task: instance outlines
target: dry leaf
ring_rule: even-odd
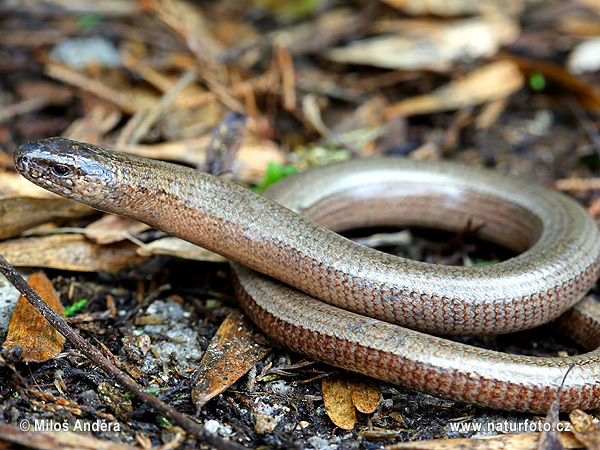
[[[285,163],[285,156],[273,141],[249,136],[245,136],[242,141],[231,170],[236,180],[248,183],[258,183],[263,179],[269,162]],[[180,141],[174,141],[150,146],[146,145],[127,146],[117,149],[134,155],[184,163],[198,167],[205,163],[206,151],[212,137],[210,133],[197,138]]]
[[[100,143],[102,137],[112,130],[119,122],[122,118],[122,114],[113,104],[97,103],[88,111],[85,116],[79,118],[72,122],[67,129],[62,132],[61,136],[74,140],[96,144]]]
[[[540,438],[537,446],[538,450],[563,450],[563,448],[560,437],[561,434],[558,430],[560,403],[560,397],[562,388],[562,384],[556,396],[556,398],[551,405],[546,415],[544,423],[550,425],[547,430],[546,427],[540,434]]]
[[[588,13],[579,14],[575,13],[574,15],[567,15],[560,18],[559,28],[562,33],[566,35],[570,35],[580,37],[595,37],[600,35],[600,17],[587,14]],[[599,7],[600,3],[598,3]]]
[[[254,327],[248,318],[239,311],[231,312],[221,325],[206,351],[196,374],[192,390],[192,398],[198,410],[207,402],[227,389],[249,370],[269,352],[270,348],[256,342],[254,338]]]
[[[516,15],[520,13],[524,6],[522,0],[442,0],[382,0],[387,4],[408,14],[415,15],[428,15],[451,16],[493,14],[507,14]]]
[[[19,345],[23,348],[23,360],[27,362],[44,362],[59,355],[65,343],[65,337],[60,334],[29,302],[24,296],[20,296],[10,321],[8,335],[2,347],[7,348]],[[46,302],[56,312],[64,318],[64,310],[57,293],[49,279],[41,272],[30,275],[28,282],[31,286]]]
[[[483,107],[480,113],[477,117],[475,121],[475,125],[478,130],[487,130],[495,124],[505,110],[507,106],[507,102],[506,98],[490,101]]]
[[[25,197],[48,198],[59,198],[59,196],[50,193],[46,190],[30,182],[16,172],[10,172],[0,171],[0,196],[5,197]]]
[[[154,255],[168,255],[190,260],[210,262],[224,263],[228,260],[220,255],[196,245],[176,237],[168,237],[156,240],[137,249],[137,255],[146,257]]]
[[[381,393],[380,388],[367,381],[363,381],[359,379],[354,379],[350,382],[351,388],[351,393],[352,401],[358,411],[365,414],[372,414],[376,409],[381,399]]]
[[[217,65],[216,59],[224,50],[222,44],[216,39],[212,33],[212,25],[210,20],[204,17],[204,13],[201,8],[194,4],[179,0],[150,0],[145,3],[159,19],[169,26],[184,39],[187,45],[199,61],[207,64],[211,70]]]
[[[72,103],[74,95],[73,89],[59,84],[47,81],[23,81],[17,88],[22,97],[26,99],[44,99],[46,104],[60,106],[65,106]]]
[[[125,90],[115,89],[105,84],[105,79],[101,80],[96,79],[61,64],[49,63],[44,66],[44,73],[50,77],[63,82],[66,84],[78,87],[99,97],[117,105],[124,111],[130,113],[134,113],[147,107],[152,103],[152,99],[137,96],[132,94],[131,90]]]
[[[568,178],[556,180],[554,184],[555,188],[562,191],[570,191],[576,193],[580,192],[593,191],[600,190],[600,177],[593,177],[589,178]]]
[[[600,88],[593,83],[585,81],[584,79],[570,73],[562,67],[556,64],[531,58],[519,57],[513,54],[502,53],[503,58],[516,62],[523,73],[539,72],[548,80],[561,85],[576,95],[579,102],[583,107],[596,110],[600,110]]]
[[[576,0],[577,2],[582,4],[586,6],[595,12],[595,13],[600,14],[600,2],[597,0]]]
[[[344,47],[335,48],[326,52],[325,56],[336,62],[367,65],[392,69],[448,71],[457,60],[473,60],[494,55],[500,47],[513,41],[518,37],[519,29],[515,21],[501,17],[487,18],[480,17],[453,21],[413,21],[406,20],[383,23],[384,31],[399,29],[403,31],[355,41]]]
[[[356,416],[355,407],[352,398],[352,392],[347,380],[345,377],[335,376],[322,379],[322,388],[323,398],[327,414],[333,423],[340,428],[347,430],[353,429],[356,422]]]
[[[524,78],[517,65],[510,61],[503,60],[488,64],[463,77],[435,90],[430,94],[412,97],[390,105],[386,110],[385,115],[388,120],[398,116],[408,116],[455,109],[497,100],[508,96],[521,89],[524,83]]]
[[[350,35],[361,27],[365,19],[348,8],[339,8],[328,11],[324,11],[317,15],[313,20],[304,22],[298,25],[283,28],[268,35],[275,45],[287,48],[291,54],[296,55],[315,52],[332,44],[338,41],[345,36]]]
[[[16,239],[0,242],[0,252],[13,266],[44,267],[66,270],[94,272],[100,271],[107,272],[117,272],[125,268],[141,262],[145,259],[136,254],[137,245],[127,242],[103,246],[89,242],[83,235],[53,235],[41,237]]]
[[[356,409],[365,414],[370,414],[374,412],[378,405],[380,400],[380,389],[369,383],[357,378],[350,378],[343,376],[333,376],[322,379],[322,389],[324,402],[326,409],[328,415],[334,424],[340,428],[349,430],[353,429],[356,422]]]
[[[63,220],[84,217],[95,213],[96,211],[89,207],[70,200],[60,199],[47,199],[27,197],[14,197],[10,198],[0,199],[0,239],[4,239],[15,236],[26,230],[47,222],[58,220]]]
[[[589,449],[592,450],[600,450],[600,426],[597,419],[580,410],[574,410],[569,415],[572,426],[571,430],[575,437]]]
[[[85,227],[85,233],[86,237],[97,244],[110,244],[126,240],[128,236],[134,236],[149,229],[149,226],[138,221],[120,216],[110,215],[106,215]]]
[[[128,414],[133,410],[132,404],[132,400],[126,396],[124,392],[119,388],[114,386],[107,382],[101,382],[98,386],[97,390],[99,399],[114,412],[116,416],[121,418],[126,419]]]

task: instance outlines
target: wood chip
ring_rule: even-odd
[[[27,362],[44,362],[59,355],[65,343],[65,339],[24,297],[20,296],[10,321],[8,335],[2,347],[9,348],[19,345],[23,348],[22,359]],[[30,275],[28,282],[33,288],[46,302],[56,312],[64,318],[65,314],[57,292],[51,282],[43,272]]]

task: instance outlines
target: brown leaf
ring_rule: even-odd
[[[388,120],[398,116],[409,116],[462,108],[466,106],[475,105],[504,98],[518,91],[524,85],[524,78],[517,65],[510,61],[504,60],[494,62],[480,68],[460,79],[454,81],[428,94],[409,98],[390,105],[386,110],[385,115]]]
[[[480,17],[448,21],[422,20],[400,20],[385,22],[378,26],[383,34],[354,42],[346,46],[332,49],[325,53],[328,58],[336,62],[358,64],[400,70],[430,70],[442,72],[449,71],[457,61],[467,58],[473,59],[494,56],[500,47],[513,41],[519,36],[519,28],[516,22],[503,16],[492,17]],[[422,51],[425,47],[429,51]]]
[[[269,352],[270,348],[256,342],[254,338],[254,327],[248,318],[239,311],[234,311],[227,316],[211,342],[201,362],[195,377],[191,396],[198,410],[207,402],[224,391],[249,370]]]
[[[350,8],[341,7],[330,10],[324,10],[314,17],[314,20],[303,22],[297,25],[281,28],[269,34],[268,38],[275,45],[285,47],[294,55],[310,53],[316,52],[327,48],[332,44],[337,42],[346,36],[358,31],[369,19],[363,14],[353,12]]]
[[[110,215],[106,215],[85,227],[85,231],[86,237],[92,241],[99,244],[110,244],[126,240],[128,235],[133,236],[149,229],[149,226],[138,221],[120,216]]]
[[[343,376],[333,376],[322,379],[322,387],[323,397],[327,413],[330,418],[335,425],[343,429],[353,429],[356,422],[356,409],[363,413],[370,414],[374,412],[378,405],[380,400],[380,389],[358,378],[351,378]]]
[[[522,11],[525,3],[521,0],[480,0],[476,1],[468,0],[446,0],[441,2],[434,0],[383,0],[383,2],[408,14],[415,15],[429,15],[450,16],[473,15],[480,15],[507,14],[516,15]]]
[[[25,197],[48,198],[59,198],[58,196],[50,193],[46,190],[33,184],[17,173],[13,172],[0,172],[0,196],[5,197]],[[12,156],[10,160],[12,164]]]
[[[352,398],[352,391],[345,377],[335,376],[322,379],[322,392],[326,411],[332,422],[337,426],[343,429],[349,430],[353,429],[356,422],[356,416],[355,407]]]
[[[125,268],[141,262],[145,259],[136,254],[137,245],[127,242],[101,246],[88,241],[83,235],[54,235],[32,238],[16,239],[0,242],[0,252],[13,266],[23,266],[44,267],[67,270],[97,272],[97,271],[116,272]]]
[[[29,362],[42,362],[55,357],[61,352],[66,339],[53,327],[48,322],[24,297],[20,296],[10,321],[8,335],[2,347],[7,348],[19,345],[23,348],[23,360]],[[28,282],[39,295],[47,302],[50,307],[64,318],[64,310],[57,293],[49,279],[40,271],[30,276]]]
[[[564,448],[561,441],[557,426],[559,419],[559,413],[560,403],[558,398],[551,406],[546,417],[545,424],[550,424],[550,426],[547,430],[545,429],[541,432],[537,448],[539,450],[563,450]]]
[[[563,450],[564,448],[561,441],[558,424],[560,420],[559,416],[561,392],[565,381],[573,365],[566,372],[562,381],[562,383],[556,395],[556,398],[551,405],[546,415],[544,423],[549,425],[549,427],[544,429],[540,434],[540,438],[537,446],[538,450]]]
[[[131,399],[127,397],[123,391],[107,382],[103,382],[98,385],[97,391],[100,400],[112,410],[118,418],[126,418],[128,413],[130,413],[133,409]]]
[[[371,414],[376,410],[381,398],[381,393],[379,387],[375,386],[369,382],[358,379],[350,381],[352,401],[358,411],[365,414]]]
[[[560,85],[574,94],[581,105],[585,108],[596,110],[600,109],[600,89],[596,84],[586,81],[585,78],[570,73],[562,67],[556,64],[531,58],[522,57],[507,53],[502,53],[501,56],[513,61],[518,65],[522,72],[539,72],[548,80]]]
[[[176,33],[180,34],[198,60],[208,65],[211,69],[218,65],[215,60],[224,50],[222,44],[216,39],[212,33],[212,28],[211,19],[206,18],[202,9],[193,3],[189,3],[179,0],[151,0],[146,3],[150,10],[162,21],[173,29]]]
[[[68,128],[62,132],[62,136],[71,139],[96,144],[100,143],[102,137],[111,130],[119,123],[122,118],[122,114],[115,105],[100,103],[96,103],[87,110],[84,115],[71,123]]]
[[[4,239],[15,236],[26,230],[41,224],[52,221],[84,217],[97,212],[89,207],[73,201],[62,199],[56,199],[25,197],[14,197],[10,198],[0,199],[0,239]]]
[[[285,156],[281,149],[271,140],[249,136],[244,136],[237,154],[235,163],[231,169],[236,180],[248,183],[258,183],[263,179],[269,162],[285,163]],[[128,145],[117,148],[117,150],[143,157],[162,159],[169,161],[175,161],[199,167],[205,162],[206,152],[212,137],[209,133],[196,138],[151,145]]]
[[[196,245],[175,237],[166,237],[154,241],[137,249],[137,254],[141,256],[164,255],[168,255],[190,260],[224,263],[228,260],[220,255]]]

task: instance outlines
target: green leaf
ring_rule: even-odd
[[[529,84],[532,90],[538,92],[543,91],[546,87],[546,80],[543,74],[539,72],[535,71],[537,72],[532,72],[529,76]]]
[[[159,426],[166,428],[172,427],[173,425],[169,420],[163,417],[161,417]]]
[[[501,262],[501,260],[496,258],[496,259],[491,260],[487,261],[476,262],[471,265],[473,266],[484,266],[489,265],[496,264]]]
[[[266,188],[284,178],[296,172],[297,171],[296,167],[287,165],[282,165],[276,162],[269,162],[266,170],[265,177],[262,182],[252,189],[261,194]]]
[[[70,317],[82,310],[86,305],[87,305],[88,301],[87,299],[82,299],[78,301],[77,301],[71,305],[64,308],[66,317]]]
[[[158,396],[161,392],[161,389],[157,387],[149,387],[145,389],[146,392],[154,396]]]
[[[81,16],[77,21],[77,26],[80,30],[84,31],[89,29],[105,21],[102,16],[96,13],[89,13]]]

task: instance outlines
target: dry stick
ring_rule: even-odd
[[[147,112],[145,116],[132,132],[126,139],[126,144],[136,144],[147,134],[152,126],[166,109],[175,102],[185,88],[195,81],[197,77],[197,73],[193,70],[189,70],[183,74],[177,82],[163,95],[161,99],[152,106]]]
[[[162,415],[202,441],[219,449],[228,450],[241,450],[245,448],[206,431],[202,426],[154,396],[147,393],[130,377],[116,367],[93,346],[78,334],[47,304],[0,254],[0,271],[41,314],[46,318],[50,324],[112,379],[131,392]]]
[[[568,104],[574,114],[576,118],[581,124],[584,130],[588,136],[596,152],[596,153],[600,154],[600,134],[598,130],[594,124],[587,115],[581,105],[577,100],[573,98],[569,98]]]

